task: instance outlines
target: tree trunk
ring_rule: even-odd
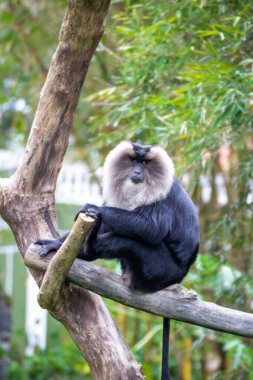
[[[51,63],[46,81],[40,95],[40,99],[23,159],[16,173],[9,179],[0,179],[0,213],[12,229],[20,252],[23,256],[33,240],[40,238],[50,238],[58,236],[55,218],[54,192],[57,178],[67,147],[73,117],[90,61],[103,32],[104,20],[110,4],[110,0],[69,0],[67,9],[60,32],[60,38],[58,46]],[[53,317],[60,321],[67,329],[89,364],[95,379],[103,380],[114,379],[143,379],[141,368],[136,362],[128,347],[104,304],[99,296],[72,284],[65,284],[61,292],[62,304],[61,310],[52,313]],[[32,273],[37,283],[41,284],[42,274],[34,269]]]

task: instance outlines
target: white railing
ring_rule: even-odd
[[[56,191],[55,195],[57,203],[71,204],[78,205],[82,205],[86,203],[91,203],[95,204],[100,205],[102,201],[100,190],[98,185],[93,182],[91,178],[88,170],[84,163],[77,162],[75,163],[65,163],[60,171],[57,183]]]

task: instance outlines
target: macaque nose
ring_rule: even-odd
[[[137,168],[135,168],[134,171],[135,174],[140,175],[142,173],[141,169]]]

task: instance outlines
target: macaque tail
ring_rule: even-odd
[[[162,369],[161,380],[170,380],[169,360],[169,347],[170,327],[170,319],[166,318],[165,318],[163,320],[163,332],[162,351]]]

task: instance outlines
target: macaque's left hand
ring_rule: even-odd
[[[88,203],[80,209],[79,210],[74,219],[74,221],[76,221],[80,213],[84,213],[89,216],[94,217],[92,218],[97,219],[99,217],[100,213],[100,208],[98,206],[91,204]]]

